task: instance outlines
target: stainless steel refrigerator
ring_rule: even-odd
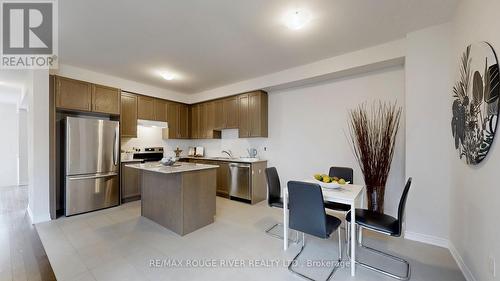
[[[65,215],[69,216],[82,213],[118,205],[119,201],[119,121],[114,121],[75,117],[66,117],[65,122],[65,162],[64,166],[65,170]]]

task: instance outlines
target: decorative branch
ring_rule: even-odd
[[[402,112],[402,108],[398,106],[396,102],[391,104],[380,101],[373,104],[369,113],[365,102],[349,112],[349,131],[354,153],[364,176],[365,184],[371,186],[385,186],[389,173],[395,149],[397,135]]]

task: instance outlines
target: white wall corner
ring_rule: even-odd
[[[30,219],[31,224],[36,224],[46,222],[51,220],[50,215],[49,213],[41,214],[34,215],[30,206],[29,204],[27,207],[27,212]]]
[[[448,247],[452,256],[453,257],[464,276],[467,281],[475,281],[477,280],[472,273],[462,258],[458,251],[455,247],[451,241],[450,240]]]
[[[410,240],[419,242],[436,246],[445,248],[449,248],[448,247],[450,243],[448,239],[431,235],[413,232],[409,231],[405,231],[404,238]]]
[[[33,225],[34,218],[33,217],[33,213],[29,204],[28,204],[27,208],[27,212],[30,219],[30,221]]]

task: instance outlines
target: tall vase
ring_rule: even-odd
[[[384,204],[385,190],[385,186],[375,186],[367,185],[367,187],[368,209],[379,213],[384,213]]]

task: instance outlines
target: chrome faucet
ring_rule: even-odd
[[[230,157],[228,158],[233,158],[233,156],[230,150],[225,151],[227,150],[223,150],[222,153],[224,153],[228,155]]]

